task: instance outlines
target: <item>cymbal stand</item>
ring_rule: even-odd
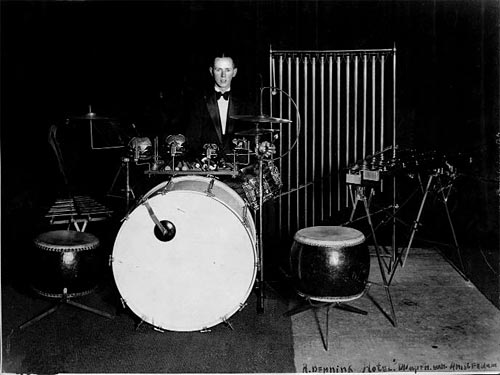
[[[260,137],[257,133],[255,136],[255,153],[258,158],[258,187],[259,191],[258,210],[259,211],[257,216],[258,220],[256,242],[258,258],[258,275],[257,286],[258,292],[257,313],[264,313],[265,287],[264,280],[263,237],[263,160],[265,155],[259,151]]]
[[[258,154],[259,176],[259,202],[258,225],[257,244],[257,248],[259,260],[258,269],[259,273],[258,286],[258,300],[257,311],[263,314],[264,310],[265,291],[264,280],[264,271],[263,248],[263,155]]]
[[[128,211],[130,204],[131,198],[135,199],[134,193],[130,185],[130,158],[126,156],[121,158],[121,165],[118,170],[114,178],[110,188],[106,196],[119,198],[123,198],[123,196],[113,194],[114,189],[117,181],[119,177],[123,170],[125,170],[125,189],[124,189],[126,204],[126,210]]]
[[[257,218],[258,220],[257,231],[258,231],[256,240],[257,244],[258,260],[258,278],[257,282],[258,294],[258,299],[257,310],[260,314],[264,312],[265,288],[264,266],[263,223],[263,213],[264,191],[263,172],[264,164],[264,160],[269,154],[269,146],[264,142],[260,143],[259,127],[257,122],[256,126],[255,145],[255,154],[258,159],[258,212]]]

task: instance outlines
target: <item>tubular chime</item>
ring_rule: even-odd
[[[396,144],[396,47],[388,49],[346,50],[270,50],[270,85],[277,88],[270,96],[271,115],[292,120],[293,124],[274,124],[281,129],[279,146],[282,153],[290,149],[297,138],[296,146],[278,162],[283,182],[283,193],[279,198],[279,227],[285,236],[305,227],[317,225],[329,219],[337,212],[351,205],[345,180],[346,168]],[[300,116],[300,129],[296,126],[298,122]],[[296,103],[298,114],[291,99]]]

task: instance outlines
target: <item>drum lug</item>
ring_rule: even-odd
[[[123,309],[126,309],[126,303],[124,299],[122,298],[120,298],[120,301],[122,305]]]
[[[204,328],[200,330],[200,333],[209,333],[212,331],[208,328]]]
[[[138,331],[140,327],[141,327],[144,322],[145,321],[141,319],[136,325],[135,328],[136,331]]]
[[[238,312],[240,312],[249,304],[247,303],[240,303],[240,309],[239,307]]]
[[[213,195],[212,190],[214,185],[215,179],[216,178],[212,177],[207,188],[206,192],[207,196],[212,197],[214,197],[214,193]]]
[[[108,261],[108,265],[109,267],[112,266],[113,261],[113,257],[114,256],[110,255]]]
[[[164,195],[171,191],[175,183],[173,180],[170,180],[167,184],[162,190],[161,188],[160,194]]]
[[[245,201],[245,204],[243,208],[242,217],[242,221],[244,225],[248,228],[249,227],[248,212],[248,205]]]
[[[162,333],[166,332],[164,330],[157,327],[153,327],[154,330],[158,332]]]
[[[234,328],[227,318],[223,317],[222,320],[222,322],[228,326],[233,332],[234,330]]]

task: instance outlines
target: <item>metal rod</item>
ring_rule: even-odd
[[[314,181],[316,178],[316,59],[314,56],[312,59],[312,112],[312,174],[312,180]],[[312,225],[315,226],[315,208],[316,204],[315,199],[315,195],[316,190],[313,185],[312,192]],[[309,182],[306,179],[305,183]]]
[[[304,183],[308,183],[308,119],[308,91],[307,93],[308,86],[308,58],[306,55],[304,58],[304,111],[303,109],[304,117],[304,123],[303,121],[304,129]],[[306,228],[308,225],[308,189],[304,189],[304,224]]]
[[[263,159],[262,155],[259,155],[259,221],[258,228],[259,232],[258,239],[258,245],[259,267],[259,302],[257,308],[259,312],[264,312],[264,307],[263,303],[265,298],[264,283],[265,283],[264,272],[264,262],[263,255],[264,257],[263,244],[263,196]]]
[[[346,111],[345,118],[346,116],[345,124],[345,128],[346,134],[345,139],[346,143],[345,144],[346,147],[345,154],[346,159],[344,164],[348,165],[350,161],[350,131],[349,127],[350,121],[350,58],[348,55],[346,58],[346,105]]]
[[[329,192],[328,196],[329,206],[329,216],[332,216],[333,208],[332,210],[333,201],[331,192],[333,186],[332,182],[333,158],[332,148],[333,138],[333,98],[332,94],[333,86],[333,59],[331,55],[329,58],[329,95],[328,99],[329,107],[329,114],[328,118],[329,128],[328,142],[329,156],[328,160],[329,168]]]
[[[287,224],[288,234],[291,230],[291,195],[287,195],[287,204],[288,204],[287,208],[288,218]],[[290,153],[288,156],[288,165],[287,188],[291,190],[291,168],[292,156]],[[288,66],[287,73],[288,83],[287,87],[291,90],[292,85],[291,80],[292,74],[291,76],[292,65],[292,61],[290,56],[288,59]],[[288,130],[288,151],[291,147],[291,140],[292,132],[290,127]],[[288,118],[291,119],[291,109],[292,107],[291,98],[289,98],[288,103]],[[289,95],[291,96],[292,94],[290,91]]]
[[[373,155],[376,151],[376,147],[375,143],[376,137],[376,109],[375,104],[376,82],[376,61],[374,55],[372,58],[372,113],[372,145],[371,152]]]
[[[384,91],[385,69],[385,57],[386,56],[382,55],[380,65],[381,69],[380,78],[380,150],[384,150],[384,142],[385,144],[384,138],[385,134],[384,129],[385,129],[384,124],[384,112],[385,100]],[[384,179],[381,179],[380,184],[380,190],[384,192]],[[382,164],[385,158],[385,153],[381,153],[380,158]]]
[[[396,110],[396,48],[394,44],[393,59],[393,73],[392,112],[392,128],[393,136],[392,140],[393,150],[393,160],[396,160]],[[397,184],[396,177],[394,174],[393,179],[393,204],[392,227],[392,240],[393,258],[393,262],[395,262],[396,256],[397,247],[396,238],[396,228],[397,230],[396,221],[396,192]]]
[[[339,212],[341,203],[340,192],[341,187],[340,170],[341,170],[340,163],[340,135],[341,137],[340,128],[341,128],[340,121],[341,117],[340,116],[340,97],[341,91],[340,87],[341,83],[341,72],[340,57],[337,57],[336,61],[337,65],[337,151],[337,198],[337,209]]]
[[[367,123],[367,57],[365,54],[363,57],[363,142],[362,140],[363,145],[362,156],[363,160],[367,157],[366,151],[367,131],[366,127]]]
[[[326,190],[324,184],[324,156],[325,152],[324,148],[325,142],[325,95],[325,73],[324,68],[325,60],[324,56],[321,56],[320,63],[320,98],[321,106],[320,117],[321,115],[320,123],[321,127],[320,129],[321,133],[320,140],[321,138],[320,159],[320,170],[321,186],[320,193],[321,221],[325,220],[324,219],[324,193]]]
[[[396,82],[397,78],[396,73],[396,48],[394,44],[393,55],[393,98],[392,105],[393,119],[392,117],[393,136],[392,143],[394,147],[397,144],[396,137]],[[393,156],[395,159],[396,155],[396,149],[397,148],[393,147]]]
[[[296,77],[296,103],[298,108],[300,108],[300,87],[299,72],[299,68],[300,60],[298,56],[296,58],[296,71],[295,69]],[[296,148],[296,187],[300,186],[299,185],[300,179],[299,171],[300,149],[300,142],[298,142]],[[296,226],[298,230],[300,227],[300,191],[297,191],[296,200]]]
[[[354,61],[354,161],[356,162],[358,159],[357,153],[358,145],[358,56],[355,56]]]
[[[279,61],[279,117],[283,119],[283,56],[280,56]],[[279,198],[279,204],[278,211],[279,209],[278,220],[278,227],[281,232],[282,227],[283,203]],[[279,150],[283,151],[283,124],[280,123],[279,128],[280,132],[279,133]],[[279,171],[281,172],[283,169],[283,160],[281,157],[279,160]],[[276,83],[273,84],[275,87]]]
[[[381,56],[381,60],[380,64],[381,68],[380,79],[380,150],[384,150],[384,102],[385,98],[384,93],[385,68],[385,56]],[[380,156],[381,160],[385,159],[384,158],[384,154],[383,152]]]
[[[351,56],[347,55],[346,60],[346,123],[345,121],[346,130],[345,128],[346,134],[346,155],[345,166],[349,165],[350,161],[350,103],[350,57]],[[348,188],[345,184],[345,191],[346,197],[348,193]],[[345,206],[348,207],[348,201],[346,198],[345,202]]]

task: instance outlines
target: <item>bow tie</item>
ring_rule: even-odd
[[[218,100],[222,97],[225,99],[223,100],[228,100],[229,98],[230,91],[227,91],[223,93],[218,91],[215,91],[216,97],[217,101]]]

